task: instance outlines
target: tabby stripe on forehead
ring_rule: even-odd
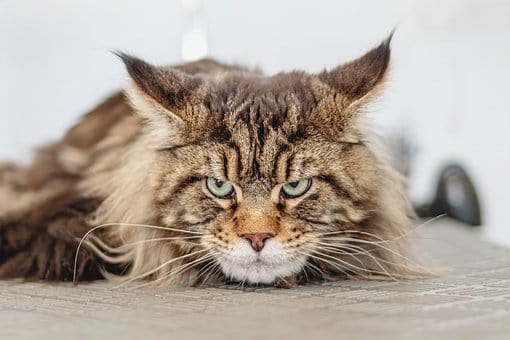
[[[236,168],[237,173],[237,177],[240,178],[241,176],[241,155],[239,147],[236,143],[232,142],[231,142],[227,145],[235,151],[237,159],[236,161],[237,169]]]
[[[262,149],[263,149],[265,142],[265,132],[264,125],[262,124],[260,124],[257,130],[257,136],[258,144],[261,150]]]
[[[252,178],[259,178],[260,176],[260,165],[257,159],[257,155],[255,152],[252,157]]]
[[[294,159],[294,155],[290,155],[287,160],[286,173],[286,181],[288,181],[290,177],[291,167],[292,163]]]
[[[276,155],[275,154],[275,159],[272,172],[273,177],[276,177],[277,175],[278,169],[281,159],[285,153],[285,152],[289,150],[289,145],[287,144],[282,144],[279,149]],[[288,177],[287,175],[286,180]]]
[[[229,179],[228,172],[228,159],[226,154],[224,152],[223,157],[224,178]]]

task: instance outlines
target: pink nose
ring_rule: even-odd
[[[265,244],[266,240],[271,238],[275,236],[273,235],[275,234],[264,232],[260,233],[247,233],[239,235],[240,237],[245,239],[249,241],[253,249],[257,252],[261,251]]]

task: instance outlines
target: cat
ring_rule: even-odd
[[[206,59],[176,66],[157,67],[130,55],[117,53],[125,65],[130,80],[124,91],[115,94],[87,114],[57,142],[39,150],[30,166],[3,163],[0,169],[0,277],[57,280],[121,279],[124,283],[146,279],[149,284],[168,286],[188,286],[228,281],[289,287],[310,281],[349,278],[374,279],[400,279],[426,276],[428,272],[409,258],[409,233],[414,214],[405,195],[403,178],[389,166],[366,121],[366,106],[381,92],[389,71],[391,36],[359,58],[332,69],[315,74],[296,71],[265,76],[259,72]]]

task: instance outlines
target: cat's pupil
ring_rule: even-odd
[[[214,179],[214,183],[216,187],[221,188],[224,184],[225,182],[218,179]]]
[[[294,188],[296,188],[298,186],[299,182],[300,181],[294,181],[296,182],[291,182],[288,184]]]

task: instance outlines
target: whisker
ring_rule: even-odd
[[[434,217],[426,221],[420,225],[411,229],[405,233],[396,237],[397,238],[389,239],[383,239],[379,236],[365,231],[357,230],[342,230],[333,232],[323,233],[319,235],[321,236],[325,236],[346,233],[354,233],[361,234],[373,237],[378,239],[382,242],[390,242],[407,236],[412,233],[416,232],[420,229],[429,224],[447,215],[445,214],[441,214],[439,215]]]
[[[285,277],[281,275],[277,275],[277,279],[283,281],[287,286],[288,287],[292,287],[293,285],[288,281],[287,281]]]
[[[124,253],[127,251],[125,250],[121,250],[124,248],[128,248],[135,245],[154,242],[161,241],[184,240],[195,239],[199,239],[203,237],[204,236],[189,236],[185,237],[162,237],[149,239],[123,244],[117,247],[110,247],[107,245],[103,243],[104,247],[103,248],[109,252],[112,253]],[[91,234],[90,238],[94,238],[99,240],[98,238],[92,235]],[[186,243],[190,243],[192,242],[188,242]]]
[[[239,282],[236,288],[239,289],[239,288],[243,290],[244,289],[244,285],[246,281],[246,278],[245,278],[240,282]]]
[[[336,264],[326,259],[321,258],[315,255],[308,253],[299,251],[297,252],[320,261],[331,265],[341,271],[343,274],[348,275],[349,275],[345,270],[344,268],[340,267]]]
[[[343,244],[339,245],[327,243],[317,242],[320,244],[325,244],[332,247],[333,248],[342,248],[353,249],[357,252],[352,252],[352,254],[364,254],[368,256],[373,257],[374,261],[376,259],[381,262],[405,268],[409,268],[408,266],[402,263],[398,263],[386,260],[380,257],[376,256],[372,254],[372,251],[374,251],[377,249],[373,249],[371,250],[362,248],[362,247],[350,244]],[[410,262],[418,268],[427,269],[427,268],[417,263]]]
[[[113,264],[117,264],[124,263],[128,261],[128,257],[124,256],[113,257],[105,254],[90,241],[87,240],[83,243],[88,246],[90,250],[91,250],[98,256],[105,261],[110,263]]]
[[[112,247],[110,246],[101,240],[100,238],[90,234],[88,238],[101,248],[104,250],[108,251],[110,253],[125,253],[125,251],[122,251],[122,252],[115,250],[118,248]]]
[[[214,259],[211,263],[200,269],[199,275],[197,276],[197,280],[199,280],[203,275],[207,276],[202,280],[201,285],[206,284],[210,276],[217,272],[218,268],[219,269],[221,273],[221,265],[215,260]]]
[[[329,247],[325,250],[335,253],[337,253],[343,255],[348,255],[352,257],[355,260],[362,266],[364,265],[362,261],[351,252],[345,251],[338,249],[336,249]],[[377,265],[377,266],[391,278],[395,280],[396,280],[391,273],[389,273],[387,269],[383,267],[379,261],[375,256],[368,252],[364,252],[360,254],[363,254],[369,256]]]
[[[308,274],[306,270],[307,269],[306,262],[304,266],[303,265],[303,269],[302,271],[305,277],[307,282],[310,282],[310,277],[309,279]]]
[[[202,285],[206,283],[211,275],[218,275],[218,273],[221,273],[221,266],[219,263],[213,262],[214,264],[209,272],[202,282]]]
[[[363,253],[359,253],[349,252],[344,249],[338,247],[322,246],[323,245],[324,244],[329,245],[326,243],[319,243],[321,246],[317,247],[317,248],[321,250],[325,250],[330,252],[339,254],[344,255],[348,255],[352,257],[354,259],[361,265],[363,265],[363,262],[355,256],[354,255],[358,254],[362,254]]]
[[[138,227],[152,229],[157,229],[161,230],[181,232],[200,235],[205,234],[199,232],[180,229],[165,227],[151,225],[145,224],[123,223],[107,223],[92,228],[81,238],[78,244],[76,252],[74,261],[73,276],[73,283],[76,284],[76,271],[79,252],[84,241],[91,233],[99,229],[115,226],[120,227]]]
[[[214,258],[217,254],[218,253],[209,253],[198,259],[188,263],[185,263],[171,270],[167,275],[168,278],[172,275],[183,272],[184,271],[190,269],[195,266],[203,262],[208,261]]]
[[[365,268],[360,267],[353,264],[345,261],[341,259],[325,254],[315,250],[310,250],[316,254],[328,257],[343,264],[351,267],[357,270],[368,273],[373,274],[378,274],[380,275],[392,277],[390,273],[389,273],[385,270],[382,272]]]
[[[207,249],[204,249],[197,251],[177,257],[171,259],[167,261],[153,269],[129,279],[112,288],[112,289],[116,289],[121,287],[131,282],[138,280],[154,273],[168,265],[176,261],[190,257],[202,252],[207,251]]]
[[[306,262],[304,267],[307,268],[313,269],[314,270],[322,277],[323,277],[325,273],[319,268],[313,264],[309,262]]]
[[[141,288],[146,286],[153,285],[157,282],[161,281],[179,273],[181,273],[194,267],[213,258],[217,254],[206,254],[206,255],[190,262],[181,265],[173,269],[163,276],[151,281],[138,285],[134,287],[129,287],[125,290],[133,290]]]
[[[329,238],[326,240],[332,240],[347,241],[357,243],[374,245],[391,253],[405,260],[414,265],[419,266],[416,262],[409,258],[388,247],[381,245],[380,242],[377,242],[360,239],[354,238],[344,237],[346,238],[337,237],[339,238]]]

